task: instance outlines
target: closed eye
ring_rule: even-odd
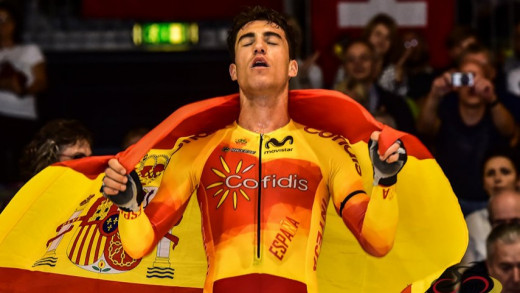
[[[242,44],[242,46],[249,46],[253,44],[254,43],[255,35],[252,33],[247,33],[239,37],[238,42],[240,44]]]

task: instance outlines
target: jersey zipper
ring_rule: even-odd
[[[258,172],[259,177],[258,180],[259,184],[258,185],[258,192],[257,213],[257,246],[256,257],[258,261],[261,257],[261,206],[262,184],[262,150],[263,138],[263,134],[260,134],[259,152],[259,156],[258,163],[259,163]]]

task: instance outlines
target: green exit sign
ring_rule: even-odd
[[[151,23],[135,24],[133,28],[133,41],[135,45],[173,45],[173,46],[197,44],[199,39],[199,34],[198,25],[195,23],[167,22],[163,22],[159,23]]]

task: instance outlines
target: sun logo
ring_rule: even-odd
[[[228,197],[232,191],[233,205],[234,210],[237,210],[238,194],[241,194],[247,201],[251,201],[249,197],[242,187],[247,188],[246,181],[255,179],[247,179],[242,182],[243,183],[235,184],[232,183],[236,180],[241,180],[242,178],[241,174],[244,174],[251,170],[254,166],[254,164],[252,164],[243,169],[243,162],[241,159],[234,170],[231,170],[228,164],[227,164],[222,156],[220,156],[220,161],[223,169],[222,171],[212,167],[211,171],[223,180],[211,184],[206,187],[206,191],[213,188],[219,188],[213,195],[213,197],[221,196],[219,201],[217,205],[217,209],[223,204]]]

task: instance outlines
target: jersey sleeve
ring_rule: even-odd
[[[192,194],[197,186],[197,181],[193,167],[196,160],[196,156],[199,151],[194,148],[182,147],[178,147],[184,139],[179,139],[180,142],[173,149],[180,149],[172,155],[168,164],[164,172],[162,180],[155,196],[144,210],[142,206],[138,212],[130,212],[120,211],[119,230],[123,245],[126,251],[134,258],[139,258],[149,253],[163,236],[180,220]]]
[[[346,225],[356,238],[365,251],[370,254],[376,256],[382,256],[388,253],[392,247],[394,241],[398,217],[398,210],[395,186],[374,186],[368,192],[364,189],[362,176],[372,176],[372,174],[362,174],[366,169],[362,170],[359,156],[355,152],[346,139],[343,148],[347,155],[342,154],[339,152],[334,155],[330,165],[331,169],[329,183],[329,189],[336,210],[343,220]],[[366,159],[363,163],[367,163]]]

